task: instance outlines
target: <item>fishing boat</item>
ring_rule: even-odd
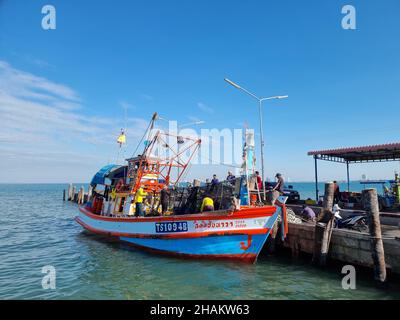
[[[209,185],[202,185],[196,179],[191,187],[178,187],[178,182],[185,172],[193,156],[200,146],[200,139],[164,133],[154,128],[158,115],[154,114],[150,124],[143,137],[145,150],[140,155],[127,159],[127,165],[106,165],[93,178],[91,184],[93,192],[90,200],[83,206],[79,208],[79,214],[75,219],[85,229],[94,233],[109,236],[134,246],[148,251],[188,258],[232,259],[254,263],[280,215],[281,217],[283,238],[287,229],[285,199],[280,199],[276,206],[266,205],[261,201],[260,190],[251,190],[252,177],[248,174],[255,161],[253,156],[254,138],[247,136],[244,151],[244,173],[233,182],[222,182],[211,191]],[[214,210],[203,212],[199,209],[201,200],[205,193],[214,195],[216,201]],[[135,216],[136,208],[135,197],[139,190],[147,194],[144,206],[145,216]],[[161,211],[160,194],[163,189],[169,190],[169,199],[168,210]],[[182,147],[173,148],[174,141]],[[173,172],[176,172],[176,178],[172,180]],[[181,158],[185,152],[186,158]]]

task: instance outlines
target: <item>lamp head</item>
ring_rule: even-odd
[[[237,89],[241,89],[241,87],[237,84],[230,80],[226,78],[224,80],[230,84],[231,85],[237,88]]]

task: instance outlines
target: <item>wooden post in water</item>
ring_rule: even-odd
[[[312,260],[313,264],[316,264],[320,266],[325,266],[330,244],[331,235],[334,223],[334,215],[332,211],[333,204],[334,198],[334,183],[330,182],[325,184],[325,192],[322,211],[317,222],[316,222],[314,238],[314,251]]]
[[[93,186],[89,185],[87,196],[87,201],[90,201],[92,194],[92,187]]]
[[[66,191],[64,188],[63,193],[63,201],[67,200],[66,199]]]
[[[82,185],[79,190],[78,197],[78,204],[82,204],[83,203],[84,193],[84,188]]]
[[[77,194],[76,201],[77,205],[78,204],[80,203],[81,191],[81,190],[80,188]]]
[[[274,226],[273,226],[269,237],[267,238],[270,239],[266,241],[268,241],[267,252],[270,254],[274,254],[276,251],[276,246],[278,230],[278,222],[275,222]]]
[[[386,280],[386,269],[384,251],[383,242],[381,232],[381,227],[379,213],[379,209],[378,198],[376,189],[367,189],[363,191],[364,203],[367,215],[368,220],[371,246],[371,250],[374,267],[374,277],[376,282],[380,285],[384,284]]]
[[[72,191],[72,200],[70,201],[76,202],[77,201],[76,196],[77,196],[76,193],[76,186],[73,186]]]
[[[73,187],[72,183],[70,183],[68,189],[68,196],[67,200],[70,201],[71,201],[72,197],[73,197],[72,193],[73,191]]]

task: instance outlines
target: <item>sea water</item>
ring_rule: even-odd
[[[342,288],[341,265],[331,267],[324,271],[311,267],[309,258],[294,260],[287,256],[262,254],[255,265],[237,262],[178,259],[146,253],[128,246],[86,232],[73,220],[79,211],[76,204],[62,201],[62,192],[69,187],[65,184],[0,184],[0,299],[389,299],[400,298],[400,291],[396,281],[390,288],[385,290],[376,289],[372,280],[372,270],[360,272],[357,268],[356,290],[346,290]],[[55,289],[42,287],[42,279],[49,274],[43,273],[49,266],[55,269]],[[302,183],[301,188],[308,189],[311,194],[314,188],[311,182],[308,187]]]

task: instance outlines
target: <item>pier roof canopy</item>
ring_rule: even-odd
[[[400,160],[400,141],[399,143],[395,143],[376,145],[346,148],[336,149],[323,150],[319,151],[312,151],[308,152],[308,154],[319,160],[323,160],[344,163],[356,163],[394,161]]]

